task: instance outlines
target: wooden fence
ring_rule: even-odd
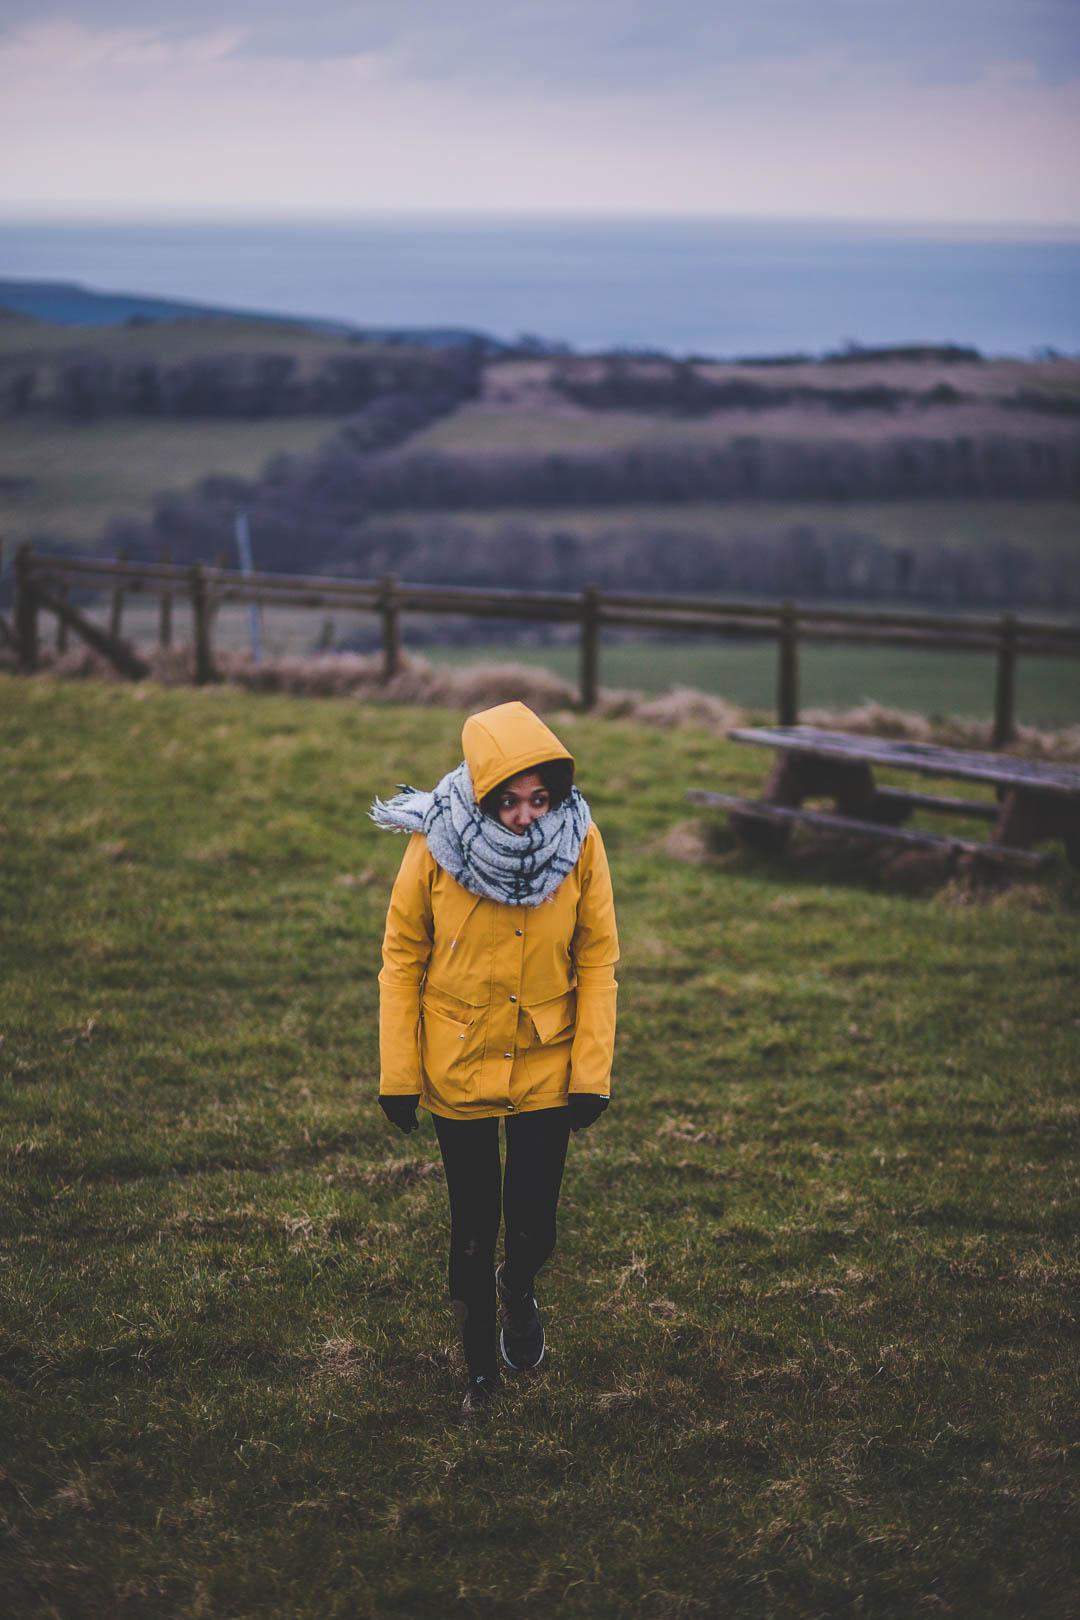
[[[147,673],[146,664],[122,637],[123,606],[128,593],[154,593],[159,599],[159,641],[171,644],[174,601],[182,594],[191,600],[196,681],[216,680],[212,646],[214,610],[223,602],[259,603],[265,606],[314,606],[374,614],[380,619],[384,677],[390,680],[401,666],[401,616],[411,613],[448,614],[538,622],[570,622],[580,626],[580,704],[585,710],[595,706],[599,687],[601,633],[605,627],[658,629],[726,637],[771,638],[777,642],[777,718],[784,725],[798,723],[799,647],[805,643],[826,642],[991,653],[995,658],[994,743],[1001,746],[1015,736],[1016,665],[1020,655],[1080,658],[1080,624],[1031,620],[1007,612],[997,616],[894,612],[775,603],[619,593],[589,587],[578,593],[454,587],[401,582],[393,575],[370,581],[238,571],[215,565],[60,557],[38,554],[25,545],[16,552],[14,623],[0,619],[0,636],[14,645],[21,669],[34,670],[39,656],[39,613],[54,614],[58,646],[74,631],[131,679]],[[108,630],[87,618],[70,600],[72,589],[112,590]]]

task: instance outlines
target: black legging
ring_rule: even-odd
[[[496,1370],[494,1262],[501,1207],[505,1219],[503,1280],[508,1290],[525,1293],[554,1249],[556,1240],[556,1213],[569,1136],[569,1109],[562,1107],[507,1115],[505,1176],[500,1163],[498,1117],[464,1121],[433,1115],[447,1180],[451,1214],[451,1231],[448,1274],[449,1292],[461,1331],[469,1374]]]

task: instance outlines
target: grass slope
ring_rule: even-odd
[[[243,420],[219,416],[194,419],[120,415],[83,423],[37,412],[0,418],[0,536],[12,543],[46,534],[77,542],[94,540],[112,517],[150,517],[157,494],[192,486],[211,474],[254,478],[270,458],[281,452],[305,453],[318,447],[350,413]],[[161,368],[209,355],[288,355],[295,360],[297,378],[312,377],[332,356],[400,354],[374,341],[355,348],[334,331],[283,320],[195,315],[181,319],[78,328],[22,317],[0,318],[0,392],[19,373],[31,368],[39,374],[39,395],[52,394],[55,368],[72,356],[97,357],[119,365],[151,360]]]
[[[624,951],[614,1107],[570,1149],[558,1252],[542,1282],[552,1352],[541,1377],[514,1383],[495,1422],[471,1434],[454,1423],[459,1378],[444,1285],[445,1198],[432,1134],[395,1136],[375,1106],[377,953],[389,885],[403,847],[364,818],[372,794],[402,780],[429,783],[458,759],[459,714],[199,691],[6,680],[0,682],[0,742],[6,762],[0,1017],[3,1112],[3,1537],[0,1602],[19,1616],[578,1616],[1063,1615],[1080,1600],[1075,1536],[1077,1425],[1077,882],[1062,869],[1000,892],[889,893],[843,852],[761,864],[720,840],[704,867],[672,858],[684,784],[755,788],[761,759],[701,736],[558,716],[611,851]]]
[[[29,315],[4,313],[0,319],[0,367],[4,371],[29,362],[45,365],[67,354],[100,355],[117,361],[141,358],[174,361],[217,350],[241,347],[245,352],[292,353],[301,366],[314,366],[328,354],[341,350],[341,333],[321,329],[304,321],[197,312],[170,319],[136,320],[117,325],[70,325]]]
[[[245,420],[117,417],[82,423],[36,414],[4,418],[0,435],[0,533],[9,546],[45,533],[76,541],[94,541],[112,517],[150,517],[158,494],[190,486],[212,474],[253,478],[275,453],[311,451],[334,431],[337,419],[322,417]],[[295,355],[302,375],[342,348],[340,339],[296,325],[201,318],[127,326],[78,329],[22,318],[0,321],[0,380],[30,364],[44,371],[74,351],[122,362],[144,358],[166,363],[229,349]]]
[[[115,418],[81,425],[42,418],[7,419],[3,424],[0,451],[0,533],[11,545],[45,534],[88,543],[97,540],[108,521],[117,517],[150,518],[157,497],[168,490],[182,490],[213,474],[253,479],[275,454],[311,452],[335,431],[340,419],[322,416],[253,420],[182,420]],[[222,534],[222,546],[231,551],[231,535]]]

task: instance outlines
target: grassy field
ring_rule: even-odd
[[[693,419],[633,411],[581,410],[550,387],[551,361],[529,360],[492,364],[485,373],[483,397],[439,418],[408,441],[411,448],[467,453],[602,450],[675,440],[715,443],[741,435],[856,440],[910,430],[946,436],[988,431],[1071,438],[1069,422],[995,407],[994,402],[1021,391],[1075,395],[1080,367],[1076,362],[993,362],[977,366],[942,363],[710,368],[713,374],[778,384],[844,387],[880,383],[920,391],[944,382],[972,396],[976,404],[916,414],[910,421],[889,412],[833,413],[796,407]],[[44,533],[76,542],[93,540],[113,516],[148,517],[159,492],[187,488],[211,473],[253,478],[273,454],[310,451],[335,430],[334,417],[299,417],[254,421],[115,418],[82,424],[33,415],[4,417],[0,439],[0,535],[9,545]],[[800,525],[872,535],[884,544],[917,549],[936,544],[963,548],[1004,540],[1039,553],[1075,553],[1076,504],[1058,501],[923,501],[915,502],[738,502],[595,509],[527,510],[440,514],[487,534],[512,523],[588,537],[612,529],[767,537]],[[298,325],[202,318],[79,329],[10,316],[0,322],[0,389],[29,366],[40,373],[42,394],[50,393],[54,368],[74,352],[123,364],[135,361],[182,362],[207,353],[290,354],[303,377],[343,350],[342,338]],[[431,514],[394,513],[391,522],[422,526]]]
[[[914,437],[951,439],[958,436],[991,433],[1007,437],[1024,435],[1065,443],[1073,436],[1070,426],[1050,415],[1009,409],[986,400],[971,404],[944,406],[904,414],[880,411],[834,413],[820,407],[785,405],[762,410],[736,409],[695,416],[624,409],[593,410],[554,398],[511,406],[483,401],[467,403],[421,432],[414,441],[416,447],[463,454],[602,452],[646,444],[717,445],[735,437],[748,436],[768,441],[856,442],[877,445],[906,433]]]
[[[162,420],[129,418],[74,424],[43,418],[6,419],[0,437],[0,532],[9,546],[41,534],[58,535],[69,541],[93,541],[113,517],[149,518],[157,496],[167,490],[182,490],[213,474],[253,478],[276,453],[311,451],[336,430],[334,417],[290,417],[258,420]],[[228,548],[231,536],[224,535],[221,542]]]
[[[0,321],[0,377],[30,362],[49,367],[73,352],[119,360],[160,359],[173,362],[232,347],[248,353],[293,354],[302,370],[315,369],[327,355],[342,350],[342,336],[306,325],[303,321],[269,320],[241,316],[193,315],[166,320],[136,320],[123,323],[81,326],[41,320],[7,311]]]
[[[744,856],[719,832],[703,861],[683,785],[755,789],[762,761],[704,735],[557,716],[611,853],[623,948],[613,1108],[570,1148],[558,1251],[542,1282],[551,1350],[540,1377],[514,1382],[490,1425],[470,1433],[455,1422],[460,1382],[444,1283],[445,1196],[432,1131],[398,1137],[375,1106],[377,945],[401,844],[365,820],[371,796],[403,779],[427,784],[458,760],[460,714],[206,691],[0,680],[0,742],[5,762],[0,1078],[3,1096],[2,1505],[0,1604],[18,1617],[575,1617],[1064,1616],[1080,1604],[1077,1538],[1078,1138],[1077,881],[1059,861],[1039,880],[983,889],[960,877],[905,894],[871,862],[801,844],[783,863]]]
[[[75,424],[58,415],[4,416],[0,425],[0,535],[11,544],[43,533],[70,541],[93,540],[112,517],[149,517],[157,494],[190,486],[211,475],[255,477],[268,459],[282,452],[307,453],[330,436],[349,413],[246,420],[218,417],[195,419],[118,416]],[[203,317],[91,327],[74,327],[9,316],[0,320],[0,392],[12,377],[29,368],[37,371],[39,398],[54,393],[56,367],[71,356],[98,357],[120,366],[148,360],[163,368],[200,357],[289,355],[295,363],[296,378],[310,378],[334,356],[394,354],[367,343],[358,351],[339,336],[297,323]]]

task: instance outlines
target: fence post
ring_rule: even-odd
[[[1000,621],[996,665],[994,711],[993,746],[1001,747],[1015,739],[1015,680],[1017,649],[1017,623],[1014,614],[1003,613]]]
[[[401,660],[399,609],[395,602],[396,575],[388,574],[382,578],[380,598],[380,610],[382,622],[383,654],[383,679],[389,681],[399,672]]]
[[[595,707],[598,698],[599,676],[599,621],[600,595],[597,586],[587,586],[582,594],[580,665],[580,705],[583,710],[589,710]]]
[[[208,580],[208,621],[210,634],[214,631],[221,602],[220,594],[210,590]],[[228,551],[224,548],[219,548],[215,554],[212,566],[216,570],[225,570],[228,565]]]
[[[124,599],[124,587],[118,583],[114,588],[112,595],[109,629],[110,636],[114,639],[119,639],[121,635],[122,616]],[[117,550],[116,560],[121,562],[127,560],[129,556],[129,548],[122,547]]]
[[[38,666],[38,603],[32,580],[32,553],[30,543],[24,542],[17,548],[15,560],[15,592],[14,625],[19,665],[22,670],[29,672]]]
[[[172,647],[172,609],[173,601],[171,583],[165,582],[159,598],[159,644],[162,649]],[[160,561],[166,565],[171,564],[171,550],[166,544],[161,546]]]
[[[56,622],[56,630],[55,645],[58,655],[66,652],[68,644],[68,624],[66,619],[58,615]],[[57,586],[57,594],[62,603],[67,603],[70,595],[70,587],[66,581]]]
[[[787,599],[781,606],[779,622],[778,651],[778,681],[777,698],[778,724],[785,726],[798,724],[798,624],[796,603]]]
[[[207,684],[215,679],[211,649],[211,611],[205,566],[197,561],[191,569],[191,582],[195,661],[195,679],[197,684]]]

